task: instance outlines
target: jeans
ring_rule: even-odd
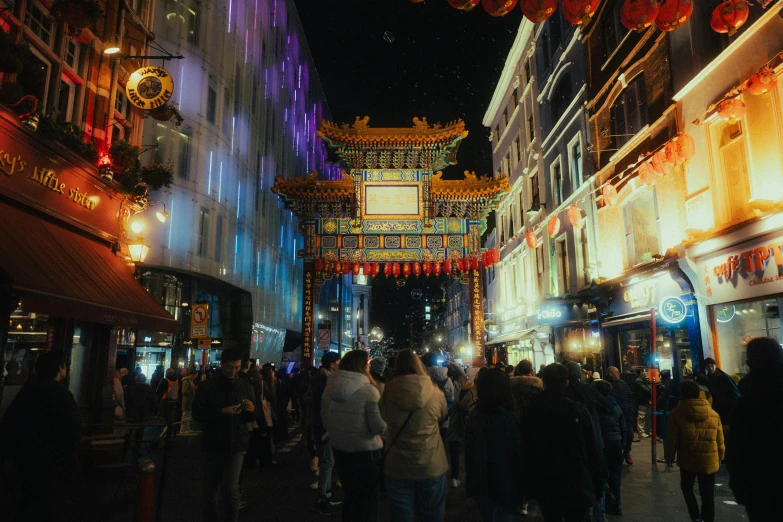
[[[192,433],[191,427],[192,415],[192,411],[188,410],[189,411],[183,411],[181,419],[180,432],[181,434],[185,434]]]
[[[203,481],[203,492],[204,504],[202,514],[203,522],[215,522],[219,519],[218,510],[218,494],[221,489],[224,497],[224,508],[226,512],[224,518],[225,522],[238,522],[240,495],[239,481],[245,454],[242,452],[229,455],[217,453],[203,452],[202,457]]]
[[[515,514],[514,510],[510,509],[487,498],[483,499],[478,499],[481,521],[484,522],[514,522],[515,518]]]
[[[607,482],[608,490],[608,494],[606,497],[606,507],[610,512],[619,510],[621,507],[621,485],[623,457],[623,449],[621,441],[605,441],[604,454],[605,461],[608,469],[608,478]]]
[[[321,442],[319,449],[319,467],[318,486],[319,496],[325,496],[330,492],[332,485],[332,475],[335,462],[332,449],[327,438],[327,440]]]
[[[546,522],[586,522],[588,518],[588,507],[574,506],[565,505],[556,499],[546,499],[544,500],[539,500],[539,503],[543,517]]]
[[[454,479],[459,480],[460,470],[460,458],[459,441],[451,441],[447,443],[448,447],[450,463],[451,474],[451,478]]]
[[[379,517],[379,478],[381,454],[381,450],[354,452],[345,452],[334,449],[334,453],[337,469],[342,482],[345,495],[342,507],[342,522],[377,522]]]
[[[650,435],[651,433],[651,420],[652,416],[650,404],[646,405],[637,405],[638,416],[637,420],[637,424],[638,432],[640,436],[645,434]]]
[[[410,480],[396,479],[386,476],[385,485],[392,522],[402,522],[425,521],[442,522],[445,518],[445,503],[447,488],[447,473],[431,479],[417,480]]]
[[[697,473],[680,469],[681,481],[681,487],[690,516],[692,520],[703,520],[703,522],[713,522],[715,509],[714,505],[715,483],[715,474]],[[702,502],[701,513],[693,489],[695,480],[698,479],[699,489]]]

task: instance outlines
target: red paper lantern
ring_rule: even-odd
[[[348,275],[350,274],[352,269],[351,264],[349,261],[345,261],[342,265],[344,275]]]
[[[538,245],[538,239],[534,230],[530,229],[528,229],[525,236],[527,245],[530,247],[528,248],[535,249]]]
[[[466,272],[470,270],[470,266],[469,259],[468,257],[465,257],[460,260],[460,264],[459,267],[462,272]]]
[[[768,93],[776,87],[777,79],[773,71],[768,67],[766,66],[754,75],[747,81],[745,90],[752,95],[760,95]]]
[[[448,0],[449,5],[454,8],[465,11],[469,11],[473,9],[477,5],[482,1],[480,0]]]
[[[491,250],[492,254],[491,260],[492,264],[496,264],[499,263],[500,259],[500,255],[499,248],[495,247],[492,251]]]
[[[394,277],[399,277],[401,271],[400,270],[400,263],[396,262],[392,264],[392,273]]]
[[[415,261],[412,265],[412,271],[414,275],[418,277],[421,273],[422,270],[421,263],[417,261]]]
[[[479,269],[479,258],[475,256],[474,256],[470,258],[470,269],[475,271]]]
[[[550,237],[554,237],[558,234],[560,230],[561,224],[559,217],[556,215],[552,216],[548,222],[547,231]]]
[[[603,187],[602,191],[603,199],[605,205],[613,205],[616,203],[618,195],[616,188],[610,183]]]
[[[361,271],[361,266],[359,262],[355,261],[352,266],[353,277],[354,276],[355,277],[359,275]]]
[[[652,156],[651,160],[651,164],[653,168],[658,174],[662,175],[666,175],[670,174],[672,169],[672,165],[668,163],[665,152],[663,150],[659,150]]]
[[[586,216],[585,212],[581,209],[578,205],[574,204],[568,210],[567,214],[569,222],[572,226],[577,227],[581,226]]]
[[[663,0],[661,1],[656,19],[656,26],[663,32],[673,31],[683,25],[690,17],[693,11],[693,7],[692,0]]]
[[[685,160],[691,159],[695,154],[695,143],[693,138],[689,135],[685,133],[679,133],[676,139],[679,151],[679,155]]]
[[[338,260],[333,263],[333,272],[336,274],[340,274],[342,271],[342,263]]]
[[[363,273],[365,276],[369,276],[372,275],[371,272],[371,265],[369,262],[365,262],[362,267]]]
[[[372,265],[372,274],[373,276],[377,276],[379,273],[380,267],[378,262],[374,262]]]
[[[314,264],[315,272],[318,274],[322,273],[323,269],[323,260],[319,257],[320,258],[316,258]]]
[[[650,163],[645,161],[639,165],[638,172],[640,181],[645,185],[650,186],[654,184],[655,171]]]
[[[411,267],[410,263],[405,262],[402,266],[402,271],[403,275],[407,278],[411,273]]]
[[[481,253],[481,259],[482,265],[486,268],[487,268],[491,265],[490,252],[486,251]]]
[[[727,0],[716,7],[712,12],[710,23],[711,28],[718,33],[726,33],[730,36],[734,35],[741,26],[747,21],[749,14],[749,6],[745,0]]]
[[[680,156],[679,147],[675,140],[671,140],[667,142],[664,149],[668,163],[672,164],[674,166],[680,165],[684,162],[684,158]]]
[[[595,13],[601,0],[563,0],[562,5],[562,13],[564,18],[573,25],[587,24]]]
[[[543,22],[553,14],[558,4],[557,0],[522,0],[520,5],[524,16],[532,22],[537,23]]]
[[[489,15],[497,17],[506,15],[509,12],[518,4],[518,0],[481,0],[482,6]]]
[[[658,14],[659,8],[657,0],[626,0],[621,9],[621,23],[630,30],[642,31],[650,26],[655,20]]]
[[[452,260],[450,259],[445,259],[443,263],[443,270],[446,274],[450,274],[452,271]]]
[[[745,116],[746,109],[745,104],[738,98],[730,98],[723,101],[718,105],[717,110],[719,116],[726,121],[732,124],[737,123],[735,122]]]
[[[429,276],[431,274],[432,270],[432,264],[430,261],[426,261],[422,263],[422,270],[425,275],[425,276]]]
[[[388,277],[392,274],[392,264],[390,263],[385,263],[384,266],[384,274],[387,278]]]
[[[437,278],[442,272],[442,265],[439,261],[434,261],[433,264],[433,272]]]

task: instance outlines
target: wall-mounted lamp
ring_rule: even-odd
[[[121,50],[121,40],[119,35],[115,34],[106,45],[103,52],[107,55],[111,55],[119,53]]]
[[[150,249],[150,246],[144,243],[142,236],[138,236],[137,240],[128,241],[128,249],[131,259],[135,263],[143,263]]]
[[[155,214],[158,220],[162,223],[166,223],[168,219],[169,215],[167,211],[166,212],[166,207],[164,202],[159,200],[155,202],[150,205],[151,206],[157,205],[159,202],[163,206],[163,210],[158,210]]]

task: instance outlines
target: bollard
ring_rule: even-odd
[[[153,522],[155,515],[155,465],[153,461],[149,460],[145,460],[139,464],[140,475],[137,490],[134,522]]]

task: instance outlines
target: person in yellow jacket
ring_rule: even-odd
[[[680,386],[682,399],[670,414],[667,429],[667,444],[665,450],[666,465],[673,466],[675,458],[680,468],[681,480],[681,488],[692,521],[714,522],[714,504],[715,474],[724,458],[725,450],[723,431],[719,415],[711,408],[709,402],[700,396],[699,384],[691,380],[685,380]],[[693,490],[694,482],[698,479],[702,505],[700,510]]]

